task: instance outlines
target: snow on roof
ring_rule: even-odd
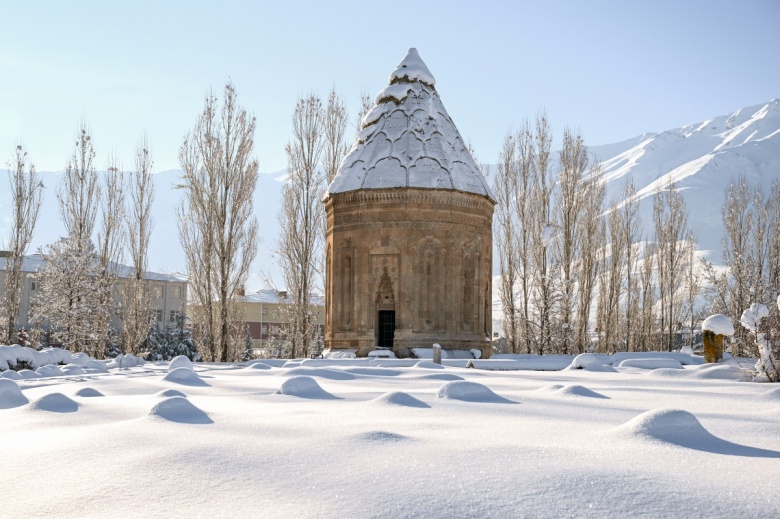
[[[280,294],[285,292],[279,292],[275,290],[267,289],[263,289],[256,292],[247,294],[243,296],[239,296],[235,299],[248,303],[279,304],[283,302],[284,296]],[[324,306],[324,296],[313,295],[311,298],[311,304],[315,305]]]
[[[390,76],[390,84],[377,95],[373,109],[366,114],[361,123],[361,130],[356,141],[327,190],[325,198],[332,194],[364,189],[380,189],[404,187],[454,190],[481,195],[495,201],[488,184],[443,105],[434,87],[435,79],[413,47]]]
[[[31,273],[35,273],[44,268],[45,262],[41,254],[34,254],[32,255],[24,256],[22,263],[22,272]],[[153,281],[161,281],[184,282],[188,281],[185,277],[177,275],[159,273],[147,271],[143,274],[145,279]],[[134,269],[130,266],[119,264],[114,264],[118,271],[119,278],[130,278],[134,276]],[[4,271],[6,267],[6,257],[0,257],[0,271]]]

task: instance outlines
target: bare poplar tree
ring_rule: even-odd
[[[108,346],[111,337],[110,320],[114,310],[112,291],[119,276],[119,271],[124,243],[124,178],[117,160],[114,156],[110,161],[103,178],[100,205],[100,220],[101,224],[98,234],[97,250],[98,258],[97,282],[99,289],[99,297],[95,315],[95,334],[104,345]]]
[[[553,259],[555,233],[553,228],[551,203],[553,186],[553,180],[550,174],[550,161],[552,138],[546,114],[542,113],[536,118],[536,130],[534,136],[534,165],[536,172],[532,195],[532,212],[529,219],[532,226],[533,284],[534,319],[538,328],[536,346],[536,353],[540,354],[552,352],[553,319],[556,299],[556,278],[555,274],[556,268]]]
[[[624,341],[626,351],[635,351],[634,342],[636,331],[638,304],[638,281],[636,272],[637,252],[636,248],[642,232],[641,223],[638,215],[639,207],[639,201],[636,196],[636,189],[633,182],[629,181],[623,186],[622,193],[623,200],[620,210],[620,224],[623,228],[621,234],[624,241],[622,248],[625,254],[625,267],[624,306],[625,310]]]
[[[665,189],[657,191],[654,201],[653,212],[657,250],[658,281],[661,316],[661,329],[663,333],[663,346],[670,351],[674,348],[674,335],[677,327],[681,322],[681,307],[682,299],[678,292],[683,276],[685,265],[685,242],[689,232],[687,224],[687,214],[683,198],[671,182]]]
[[[293,136],[286,148],[289,167],[289,177],[283,189],[284,202],[279,215],[281,234],[277,248],[277,252],[287,292],[287,311],[289,315],[289,327],[287,331],[288,352],[291,357],[308,356],[313,347],[317,332],[317,322],[311,310],[313,292],[319,286],[316,265],[323,246],[321,198],[324,186],[323,176],[317,169],[324,148],[322,102],[317,96],[312,95],[298,100],[293,115]]]
[[[635,349],[642,351],[648,351],[654,349],[653,343],[655,291],[654,279],[653,275],[656,249],[655,244],[649,241],[645,241],[643,249],[642,260],[639,275],[639,283],[640,287],[639,298],[639,328],[637,332],[638,338],[638,343]]]
[[[5,334],[0,337],[0,341],[5,340],[6,344],[14,344],[16,340],[16,322],[19,311],[22,285],[24,280],[22,272],[22,264],[33,235],[39,212],[43,186],[33,164],[28,162],[27,154],[21,145],[16,147],[14,163],[9,165],[9,185],[11,197],[11,227],[8,239],[7,254],[5,266],[5,298],[0,329]]]
[[[236,91],[232,84],[226,84],[224,91],[224,98],[221,107],[213,93],[207,96],[203,110],[194,128],[185,138],[179,157],[183,172],[181,188],[185,190],[185,196],[177,212],[180,237],[187,259],[191,291],[194,301],[199,307],[197,328],[205,348],[201,355],[210,360],[226,362],[238,357],[242,344],[241,316],[237,315],[234,300],[239,289],[245,285],[250,265],[255,256],[257,247],[257,221],[253,214],[253,196],[257,180],[258,162],[253,156],[253,141],[256,122],[238,103]]]
[[[579,279],[577,267],[581,254],[581,242],[582,210],[589,195],[590,185],[585,176],[588,161],[587,150],[581,135],[565,128],[562,147],[559,154],[559,173],[555,191],[554,220],[557,232],[556,262],[560,267],[560,291],[559,318],[561,326],[560,351],[564,354],[568,354],[576,334],[575,314],[576,304],[576,289]]]
[[[701,288],[701,282],[698,268],[698,264],[695,260],[695,248],[696,240],[694,234],[690,233],[685,244],[685,271],[684,276],[685,298],[685,314],[690,332],[689,346],[693,347],[694,336],[693,331],[696,325],[697,315],[695,304]]]
[[[133,269],[132,276],[125,286],[124,294],[123,325],[123,341],[125,348],[136,355],[146,337],[151,323],[151,299],[145,277],[147,269],[149,241],[153,225],[151,214],[151,209],[154,198],[154,185],[152,179],[153,159],[145,136],[136,150],[135,163],[135,171],[130,174],[129,190],[130,194],[125,223],[129,249]]]
[[[530,354],[533,346],[532,305],[534,273],[533,238],[534,225],[533,210],[533,195],[537,181],[538,169],[535,164],[535,138],[528,119],[524,121],[515,136],[515,144],[517,160],[517,177],[514,204],[518,226],[514,248],[516,256],[517,277],[520,284],[519,291],[519,298],[515,300],[519,305],[518,311],[520,324],[519,329],[520,339],[524,346],[525,353]]]
[[[335,176],[340,165],[348,150],[348,146],[345,138],[348,114],[345,104],[333,88],[328,97],[328,101],[323,114],[323,136],[324,140],[323,157],[323,163],[325,175],[328,186]]]
[[[497,173],[494,180],[493,191],[497,199],[497,204],[495,212],[496,226],[495,241],[500,270],[499,293],[503,311],[503,330],[509,352],[518,354],[520,338],[518,309],[516,302],[515,290],[519,269],[516,263],[517,254],[516,250],[517,234],[520,225],[515,210],[515,200],[518,195],[517,176],[517,162],[515,142],[515,137],[509,132],[505,137],[497,168]]]
[[[602,216],[605,194],[605,184],[601,178],[602,170],[600,164],[595,164],[590,168],[589,177],[589,189],[584,198],[583,210],[580,217],[582,221],[579,230],[582,249],[579,264],[579,287],[577,305],[577,313],[578,319],[575,340],[575,348],[578,353],[586,352],[590,341],[588,333],[591,306],[600,264],[598,260],[598,255],[605,245],[605,240]]]
[[[768,226],[767,282],[770,292],[768,299],[775,300],[780,293],[780,181],[774,180],[771,186],[766,206],[767,206],[769,215]]]
[[[368,112],[372,109],[373,105],[372,100],[370,96],[364,88],[361,92],[360,103],[360,108],[357,115],[356,126],[356,133],[359,133],[362,129],[362,121]]]
[[[620,299],[625,270],[626,242],[623,235],[625,229],[623,225],[618,201],[614,199],[608,217],[609,246],[603,249],[599,293],[599,315],[600,345],[601,351],[612,353],[616,351],[621,351],[620,320]]]

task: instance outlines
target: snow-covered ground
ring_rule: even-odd
[[[441,367],[428,361],[360,360],[258,361],[251,365],[197,364],[192,369],[186,361],[121,368],[114,361],[105,371],[80,365],[43,370],[42,376],[12,380],[0,376],[0,436],[2,444],[3,517],[296,517],[780,517],[780,386],[745,382],[748,373],[733,362],[703,366],[698,356],[624,355],[617,359],[599,356],[582,357],[575,364],[585,369],[489,371],[491,361],[477,361],[477,368],[465,368],[459,359]],[[546,368],[565,367],[572,359],[553,358]],[[516,369],[525,362],[519,357],[513,360]]]

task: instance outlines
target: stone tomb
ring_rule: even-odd
[[[412,347],[430,348],[435,342],[447,349],[479,349],[485,357],[489,356],[492,319],[491,284],[492,260],[492,218],[495,199],[437,95],[432,76],[413,48],[391,76],[390,85],[377,96],[377,103],[364,119],[357,141],[332,182],[325,197],[327,219],[326,300],[325,346],[330,351],[351,349],[363,354],[377,346],[392,347],[398,357],[406,357]]]

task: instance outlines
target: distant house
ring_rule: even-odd
[[[284,306],[285,292],[278,292],[274,290],[262,290],[252,293],[238,295],[236,299],[241,310],[245,325],[248,329],[254,349],[265,350],[272,355],[275,349],[279,348],[284,341],[289,322]],[[325,317],[324,301],[322,297],[314,297],[310,310],[315,318],[319,331],[320,338],[324,335]]]
[[[149,282],[151,297],[151,306],[154,312],[155,320],[158,328],[168,324],[175,324],[177,316],[186,310],[187,292],[187,282],[185,278],[173,275],[150,272],[146,272],[144,278]],[[16,329],[30,328],[29,316],[31,303],[39,289],[37,275],[46,262],[40,254],[25,256],[22,265],[23,279],[19,312],[16,321]],[[122,330],[124,284],[135,275],[131,267],[119,264],[117,270],[119,277],[113,288],[113,298],[114,306],[111,326],[118,330]],[[5,289],[6,263],[8,255],[7,251],[0,251],[0,299],[5,297]],[[42,328],[46,332],[47,326],[45,322]]]

